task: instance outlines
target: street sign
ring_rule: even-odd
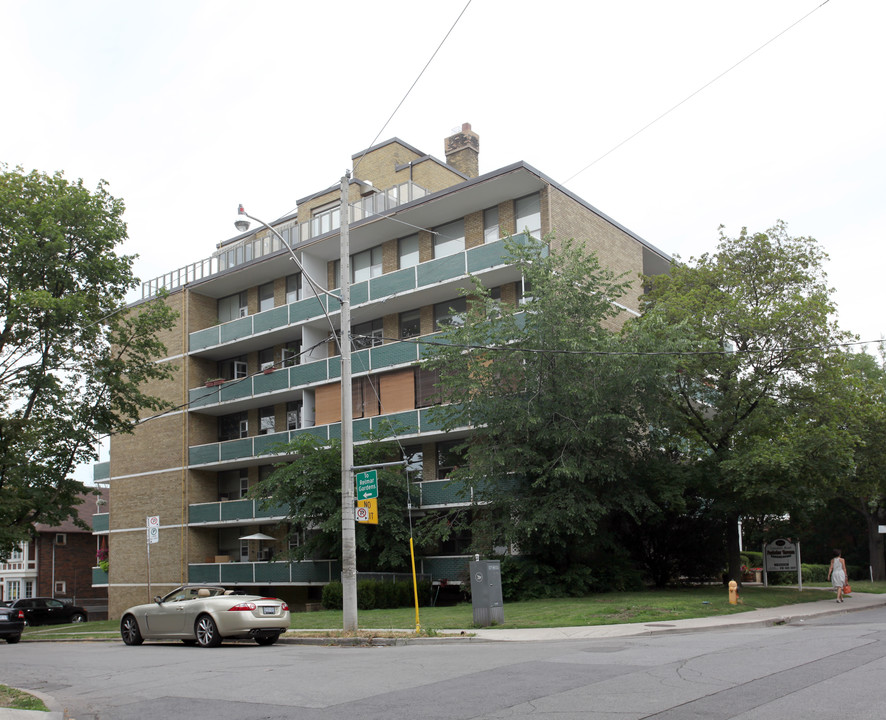
[[[159,542],[159,516],[149,516],[147,519],[147,543],[151,544]]]
[[[378,497],[378,493],[377,470],[370,470],[365,472],[356,473],[355,477],[356,485],[356,500],[366,500]]]
[[[378,524],[377,498],[366,500],[362,500],[358,501],[355,513],[355,518],[357,522],[367,524]]]

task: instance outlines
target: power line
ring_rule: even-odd
[[[453,23],[421,71],[389,117],[368,147],[359,158],[353,169],[354,176],[356,176],[356,172],[359,165],[369,148],[373,147],[377,141],[423,75],[442,47],[470,5],[472,0],[468,0],[466,4]]]
[[[830,0],[824,0],[823,2],[753,51],[719,74],[702,86],[613,147],[605,153],[565,180],[564,184],[569,182],[639,135],[710,86],[783,35],[827,4]]]

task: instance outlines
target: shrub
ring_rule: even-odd
[[[321,603],[326,610],[343,610],[343,589],[341,581],[330,582],[330,583],[323,587],[321,599]]]

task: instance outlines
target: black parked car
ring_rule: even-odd
[[[6,603],[11,609],[21,609],[24,613],[24,618],[29,626],[48,624],[57,624],[86,622],[88,618],[87,611],[82,607],[66,603],[58,599],[42,597],[20,599]]]
[[[0,603],[0,638],[4,638],[10,644],[18,643],[21,638],[25,623],[24,611],[20,609],[15,609],[7,607],[7,603]]]

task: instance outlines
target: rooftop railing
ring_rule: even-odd
[[[225,246],[212,256],[169,272],[142,283],[142,299],[149,299],[156,296],[161,290],[170,291],[195,281],[204,279],[281,250],[283,246],[277,237],[265,231],[258,231],[253,235]],[[359,202],[350,204],[350,223],[382,214],[398,206],[427,195],[429,191],[410,181],[385,190],[366,195]],[[290,247],[340,228],[340,209],[336,207],[316,214],[310,220],[300,223],[294,223],[276,228]]]

